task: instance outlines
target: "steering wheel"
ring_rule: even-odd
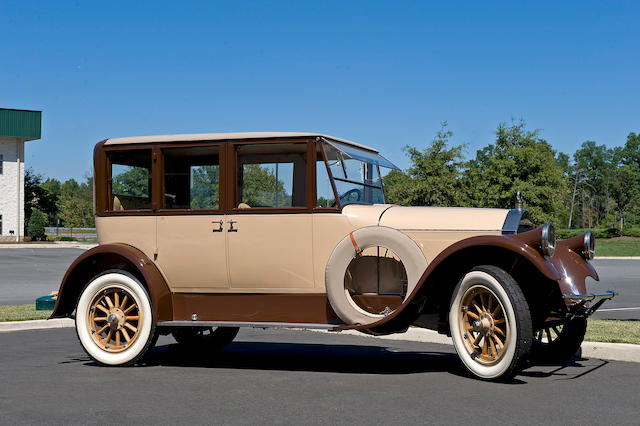
[[[362,192],[358,188],[354,188],[349,190],[340,196],[339,197],[340,201],[347,198],[351,195],[355,193],[357,193],[357,200],[355,201],[360,201],[361,199]],[[333,200],[335,201],[332,203],[331,207],[335,207],[337,204],[337,200]]]

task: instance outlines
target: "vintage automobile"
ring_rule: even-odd
[[[552,223],[533,229],[520,202],[515,209],[408,207],[386,204],[380,168],[397,168],[374,149],[334,137],[312,133],[215,133],[115,138],[99,142],[94,149],[95,210],[99,245],[81,255],[69,268],[61,284],[52,318],[75,317],[78,338],[89,356],[102,365],[129,365],[141,360],[160,334],[172,334],[178,343],[220,349],[232,341],[240,327],[290,327],[338,331],[352,329],[377,335],[404,332],[411,326],[429,328],[452,336],[455,349],[470,372],[484,380],[514,376],[527,360],[564,361],[575,353],[584,337],[587,317],[616,293],[591,294],[586,290],[585,278],[599,279],[589,261],[595,255],[592,232],[556,243]]]

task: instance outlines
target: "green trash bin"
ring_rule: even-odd
[[[55,305],[56,301],[53,297],[54,296],[48,295],[50,296],[44,296],[36,299],[36,310],[53,310]]]

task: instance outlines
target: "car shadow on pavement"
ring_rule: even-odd
[[[272,370],[372,374],[404,374],[447,371],[462,375],[463,368],[455,354],[443,352],[426,352],[396,351],[392,348],[377,346],[347,345],[335,345],[299,343],[247,342],[234,342],[221,352],[209,354],[204,347],[191,348],[173,344],[156,347],[147,357],[143,365],[150,366],[167,366]]]

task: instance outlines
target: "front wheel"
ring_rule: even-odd
[[[534,336],[531,357],[534,363],[550,365],[558,364],[562,364],[571,358],[580,348],[585,336],[587,327],[587,318],[575,318],[562,324],[554,325],[549,325],[537,331]]]
[[[105,365],[130,365],[141,359],[155,342],[155,328],[152,317],[152,308],[149,296],[142,284],[132,274],[119,270],[112,270],[99,275],[87,284],[80,296],[76,309],[76,331],[81,344],[89,356],[99,363]]]
[[[455,289],[452,298],[449,315],[450,329],[454,346],[464,365],[475,375],[483,379],[505,379],[514,376],[531,349],[532,339],[532,322],[528,304],[518,284],[506,271],[494,266],[486,265],[476,267],[464,276]]]

